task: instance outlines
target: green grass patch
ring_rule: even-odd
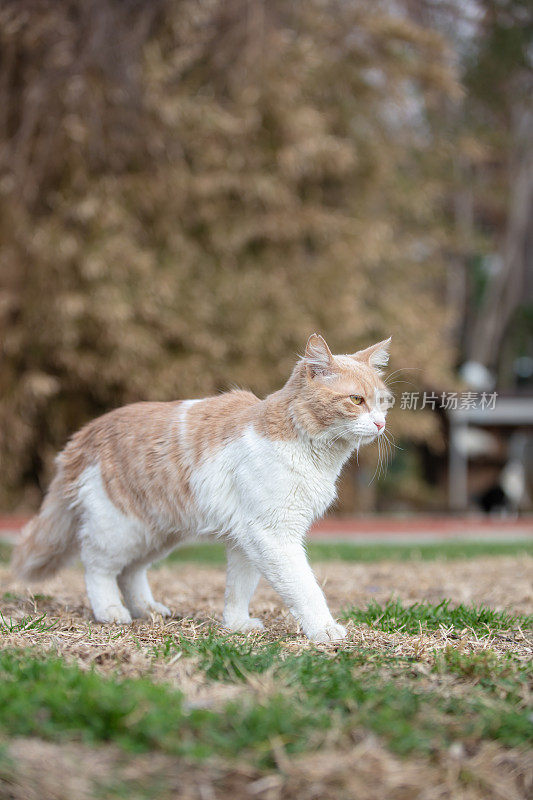
[[[368,562],[387,560],[401,561],[475,558],[481,556],[495,556],[529,554],[533,556],[533,541],[469,541],[454,540],[442,542],[412,543],[391,543],[387,542],[365,543],[340,542],[336,543],[317,542],[309,545],[310,560],[334,560]]]
[[[56,622],[48,623],[46,619],[46,613],[39,617],[25,616],[17,620],[10,618],[5,618],[0,611],[0,632],[5,634],[10,633],[26,631],[34,631],[45,632],[53,629],[57,624]]]
[[[511,747],[531,740],[530,712],[519,689],[502,692],[505,681],[515,681],[513,667],[507,672],[491,661],[469,663],[446,654],[435,667],[436,682],[444,672],[460,684],[470,683],[468,692],[453,693],[449,680],[443,692],[422,682],[411,660],[389,656],[380,651],[361,648],[330,653],[311,648],[297,654],[284,652],[279,645],[237,637],[219,636],[212,632],[206,637],[187,641],[182,637],[170,638],[166,656],[179,651],[185,656],[195,656],[208,677],[232,683],[244,682],[249,674],[269,672],[268,685],[274,687],[260,699],[248,693],[218,711],[188,707],[181,692],[142,679],[118,681],[69,665],[54,657],[41,657],[26,651],[0,653],[0,734],[7,737],[34,736],[57,741],[72,739],[92,743],[110,741],[131,752],[154,750],[201,759],[210,756],[248,758],[262,766],[274,766],[273,742],[281,743],[289,754],[317,749],[333,729],[335,737],[349,737],[355,729],[372,730],[397,753],[430,753],[460,739],[475,742],[491,738]]]
[[[213,680],[237,680],[245,678],[250,673],[261,673],[272,667],[279,660],[282,650],[281,642],[263,643],[259,648],[254,644],[253,639],[234,637],[229,638],[218,635],[215,631],[210,631],[206,636],[193,642],[184,636],[169,637],[163,647],[168,655],[179,650],[187,657],[196,656],[199,660],[201,669],[206,673],[207,677]],[[155,654],[159,655],[160,648],[156,648]]]
[[[526,555],[533,556],[533,541],[470,541],[452,540],[454,541],[419,543],[391,543],[387,542],[367,543],[341,542],[311,542],[308,546],[309,557],[313,561],[341,560],[341,561],[369,563],[385,560],[401,561],[475,558],[482,556],[515,556]],[[209,543],[184,546],[175,550],[163,563],[185,563],[190,562],[211,565],[223,565],[226,561],[224,544],[219,543]],[[0,563],[8,563],[11,556],[12,546],[5,542],[0,542]]]
[[[434,672],[453,674],[464,680],[481,686],[498,697],[519,705],[526,706],[529,701],[533,678],[533,664],[521,662],[510,654],[500,658],[492,650],[485,650],[478,653],[466,653],[448,646],[443,652],[437,655],[434,667]]]
[[[11,557],[12,547],[9,543],[0,540],[0,563],[8,563]]]
[[[335,543],[319,542],[310,542],[307,548],[311,562],[338,560],[352,562],[370,563],[385,560],[401,561],[475,558],[480,556],[533,555],[533,541],[458,541],[452,541],[417,544],[399,544],[384,542],[368,543],[339,542]],[[223,565],[226,560],[224,544],[219,543],[191,545],[176,549],[163,563],[193,562],[211,565]]]
[[[459,630],[468,628],[478,633],[485,634],[490,631],[529,629],[533,627],[533,615],[511,614],[504,611],[499,611],[483,606],[450,605],[451,601],[446,599],[437,604],[423,603],[415,603],[411,605],[404,605],[400,600],[391,599],[383,606],[373,600],[363,609],[353,607],[344,612],[343,619],[350,620],[357,624],[365,623],[386,632],[397,632],[416,633],[421,630],[435,630],[442,626]]]

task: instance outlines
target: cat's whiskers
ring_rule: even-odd
[[[414,386],[416,389],[416,383],[413,382],[415,381],[405,381],[400,378],[396,378],[396,380],[392,381],[389,383],[385,380],[385,384],[391,391],[391,393],[393,393],[392,386],[396,386],[396,384],[400,383],[404,383],[408,386]]]
[[[400,446],[395,443],[394,438],[395,438],[393,434],[389,431],[384,430],[383,435],[391,448],[394,448],[398,450],[404,450]]]
[[[372,477],[369,483],[370,486],[376,477],[377,474],[379,479],[379,471],[381,464],[382,457],[381,450],[381,442],[379,438],[377,439],[378,451],[378,460]]]
[[[386,453],[386,465],[387,469],[390,462],[392,459],[392,449],[390,443],[388,439],[384,438],[384,446]]]
[[[421,368],[401,368],[396,370],[395,370],[387,375],[385,382],[389,380],[395,375],[403,371],[421,371]]]
[[[393,458],[393,448],[400,450],[402,449],[389,438],[393,434],[384,430],[380,437],[377,439],[378,453],[378,459],[375,470],[369,485],[373,482],[375,478],[379,479],[381,476],[385,476],[388,470],[388,467]],[[357,457],[358,455],[358,448],[357,450]]]
[[[384,455],[382,468],[382,472],[383,476],[386,474],[390,460],[390,450],[388,441],[384,437],[382,440],[382,450]]]
[[[401,368],[392,372],[383,379],[383,381],[388,388],[395,385],[399,383],[403,383],[411,385],[416,386],[412,381],[401,379],[396,379],[393,381],[391,380],[394,376],[403,371],[421,371],[420,368]]]

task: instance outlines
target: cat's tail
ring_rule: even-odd
[[[77,526],[77,514],[69,496],[60,470],[51,484],[38,515],[32,518],[22,531],[20,541],[16,546],[13,554],[12,567],[15,574],[22,580],[31,582],[40,580],[51,576],[67,563],[77,552],[76,530]]]

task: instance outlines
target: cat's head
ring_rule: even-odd
[[[343,439],[366,445],[385,432],[387,411],[393,403],[392,394],[382,379],[382,368],[387,365],[391,338],[349,355],[333,355],[323,337],[315,333],[309,338],[304,355],[297,366],[300,378],[297,405],[297,414],[299,421],[312,436]]]

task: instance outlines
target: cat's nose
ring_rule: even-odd
[[[379,431],[383,429],[385,427],[385,423],[383,422],[374,421],[374,423]]]

